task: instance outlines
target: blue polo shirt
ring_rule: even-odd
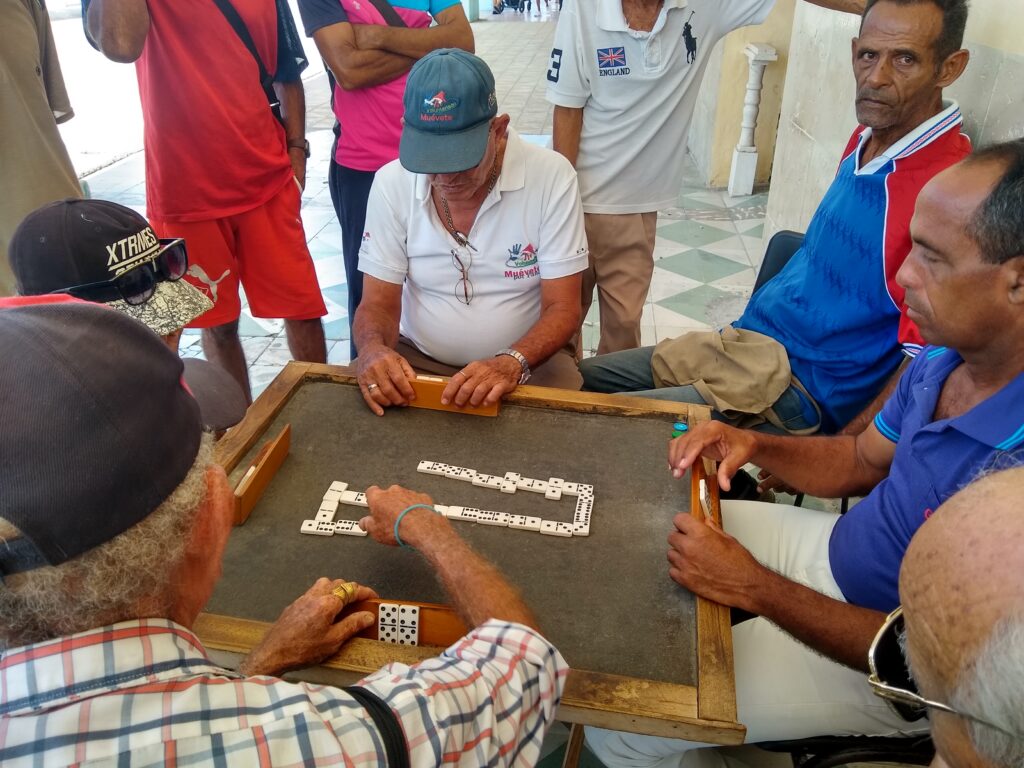
[[[1024,372],[994,395],[958,417],[934,421],[933,417],[945,380],[963,361],[954,350],[943,347],[926,347],[903,373],[896,391],[873,421],[881,434],[897,445],[889,475],[867,497],[839,519],[832,532],[829,547],[829,558],[833,576],[849,603],[887,612],[899,605],[897,573],[912,536],[941,503],[986,471],[1024,465]]]

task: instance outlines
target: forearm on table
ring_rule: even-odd
[[[760,467],[799,491],[824,498],[834,498],[867,493],[879,482],[879,478],[858,461],[855,436],[820,436],[806,437],[778,436],[755,433],[756,446],[752,461]]]
[[[564,156],[575,167],[577,162],[583,119],[583,108],[564,107],[555,105],[553,113],[553,149]]]
[[[91,0],[87,14],[87,27],[90,35],[106,57],[114,61],[125,63],[133,62],[141,55],[150,26],[150,16],[146,0]]]
[[[749,597],[749,602],[741,607],[774,623],[798,640],[833,660],[860,671],[867,671],[867,655],[871,642],[887,616],[883,613],[836,600],[790,580],[765,568],[764,577]]]
[[[452,528],[446,519],[437,515],[419,514],[415,511],[408,514],[402,524],[401,534],[403,539],[420,551],[433,567],[443,587],[451,599],[458,614],[469,627],[475,627],[492,618],[522,624],[538,630],[535,618],[514,587],[509,584],[498,569],[475,552]]]
[[[525,335],[510,346],[524,356],[532,368],[539,366],[564,347],[571,336],[578,329],[580,314],[579,305],[566,304],[553,306],[543,311],[537,323],[528,330]]]
[[[288,142],[299,141],[305,139],[305,106],[304,89],[300,80],[295,82],[281,83],[275,82],[273,86],[276,94],[280,101],[282,117],[284,121],[286,134]]]

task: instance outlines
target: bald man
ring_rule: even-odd
[[[1021,491],[1024,487],[1024,467],[988,476],[950,498],[918,531],[907,550],[899,581],[906,631],[906,652],[920,695],[931,702],[945,704],[957,713],[928,707],[937,756],[933,765],[942,768],[1017,768],[1024,765],[1024,517],[1021,513]]]

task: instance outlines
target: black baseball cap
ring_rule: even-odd
[[[134,210],[110,201],[71,198],[46,204],[27,215],[12,235],[8,253],[18,292],[23,295],[39,295],[112,280],[154,261],[160,252],[161,244],[147,220]],[[144,303],[133,305],[119,299],[103,302],[143,323],[160,335],[169,335],[179,330],[213,307],[213,301],[185,280],[157,282],[153,295]]]
[[[72,302],[11,308],[0,312],[0,456],[0,517],[17,527],[24,536],[0,546],[0,576],[66,562],[116,537],[150,515],[182,482],[198,455],[202,431],[199,405],[182,384],[183,363],[152,331],[130,318],[100,305]]]

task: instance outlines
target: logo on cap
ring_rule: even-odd
[[[147,226],[137,233],[118,240],[105,246],[108,253],[107,268],[116,277],[139,265],[155,258],[159,249],[159,241],[151,228]]]
[[[442,121],[449,121],[453,120],[453,116],[449,113],[455,109],[460,102],[456,99],[449,99],[444,90],[441,90],[431,96],[428,96],[423,99],[423,104],[420,115],[420,120],[429,122]]]

